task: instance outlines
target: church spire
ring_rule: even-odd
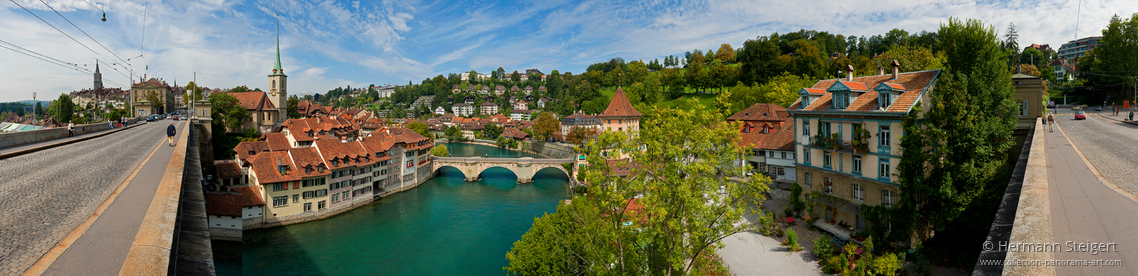
[[[283,74],[283,69],[281,65],[280,59],[279,38],[279,19],[277,22],[277,43],[276,48],[277,52],[275,64],[273,69],[273,73],[276,74]]]
[[[100,73],[98,62],[98,59],[96,63],[96,68],[95,73]]]

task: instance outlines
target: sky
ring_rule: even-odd
[[[430,77],[474,70],[484,74],[501,67],[510,72],[534,68],[545,71],[582,73],[589,64],[620,57],[628,61],[658,59],[696,49],[718,49],[723,42],[739,48],[746,39],[804,29],[859,36],[883,34],[896,27],[912,33],[935,30],[950,17],[980,19],[1002,33],[1011,22],[1017,26],[1020,46],[1049,43],[1053,49],[1077,37],[1100,35],[1113,15],[1127,17],[1138,11],[1138,0],[1082,0],[1065,1],[1053,0],[1023,1],[874,0],[816,1],[614,1],[610,0],[462,1],[203,0],[199,1],[127,0],[0,0],[0,102],[30,100],[34,91],[42,98],[56,99],[59,94],[92,87],[94,64],[99,59],[105,87],[129,87],[132,73],[183,85],[195,78],[203,87],[228,88],[245,85],[251,88],[266,88],[276,54],[278,21],[280,56],[291,94],[323,93],[337,87],[416,83]]]

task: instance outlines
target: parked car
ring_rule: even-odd
[[[1078,110],[1075,112],[1074,119],[1077,120],[1084,120],[1086,119],[1085,112],[1082,110]]]
[[[156,115],[150,115],[146,117],[146,121],[148,122],[152,122],[157,120],[157,119]]]
[[[1095,109],[1095,111],[1102,111],[1102,106],[1096,106]]]

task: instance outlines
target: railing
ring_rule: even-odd
[[[486,162],[517,162],[524,161],[532,163],[571,163],[575,161],[574,159],[556,159],[534,158],[522,157],[524,158],[494,158],[472,157],[434,157],[434,161],[453,162],[463,162],[467,163]]]

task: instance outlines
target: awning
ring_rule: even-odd
[[[814,198],[807,195],[807,199],[820,203],[851,214],[857,215],[861,215],[860,205],[857,205],[843,199],[831,196],[825,196]]]

